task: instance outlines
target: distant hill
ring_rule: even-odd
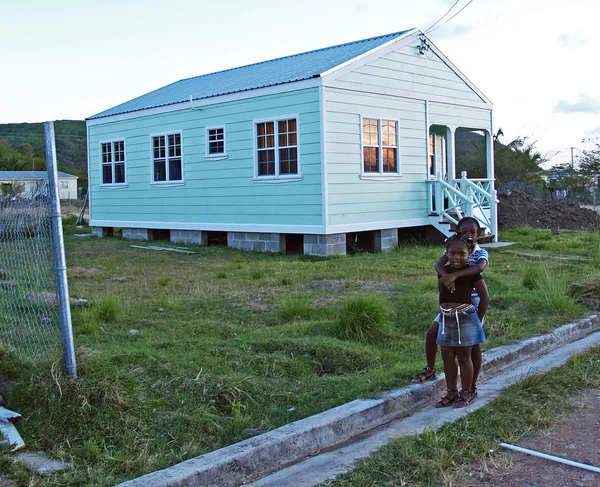
[[[56,149],[58,164],[63,170],[74,172],[78,175],[87,174],[87,159],[86,128],[85,121],[73,120],[54,121]],[[42,123],[12,123],[8,124],[0,124],[0,143],[6,143],[12,149],[24,144],[29,144],[33,149],[33,155],[39,155],[45,158],[45,152],[44,131]]]

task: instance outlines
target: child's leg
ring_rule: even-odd
[[[436,409],[448,406],[456,402],[458,398],[457,382],[458,368],[456,361],[456,349],[453,347],[446,347],[442,346],[441,349],[442,357],[444,364],[444,370],[447,387],[447,395],[435,404]]]
[[[434,321],[427,332],[426,337],[426,354],[427,366],[432,369],[435,367],[435,364],[437,352],[437,343],[436,343],[438,332],[439,326],[438,322]]]
[[[427,367],[421,372],[415,376],[412,380],[413,383],[422,383],[436,378],[435,369],[435,363],[437,351],[437,343],[436,343],[439,324],[438,322],[434,321],[426,333],[426,353]]]
[[[477,344],[472,347],[471,358],[473,365],[473,372],[472,389],[475,389],[479,373],[481,368],[482,362],[482,356],[481,345]]]
[[[471,359],[472,347],[456,347],[456,353],[460,370],[462,391],[471,391],[473,382],[473,363]]]

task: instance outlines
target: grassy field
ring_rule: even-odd
[[[74,237],[81,229],[65,227],[70,294],[90,300],[87,307],[72,310],[79,379],[76,383],[66,378],[58,364],[40,364],[34,369],[0,350],[0,372],[17,383],[6,404],[24,416],[19,430],[31,450],[43,450],[74,465],[74,469],[48,478],[37,477],[13,463],[10,454],[0,452],[0,471],[31,485],[91,486],[110,485],[190,458],[360,397],[374,397],[384,391],[405,385],[424,363],[424,334],[437,311],[437,284],[433,266],[443,246],[403,245],[390,254],[362,254],[329,259],[244,252],[218,247],[188,247],[194,254],[131,248],[131,243],[117,238]],[[491,264],[485,275],[492,301],[486,324],[487,349],[547,331],[597,308],[598,298],[594,279],[600,275],[599,234],[519,229],[502,232],[502,240],[517,242],[514,246],[490,251]],[[570,296],[567,289],[575,282],[591,282]]]

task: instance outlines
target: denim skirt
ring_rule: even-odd
[[[471,306],[464,310],[458,311],[440,312],[436,320],[439,324],[438,330],[437,343],[440,346],[455,347],[463,347],[476,345],[485,342],[486,338],[481,321],[478,316],[476,306]]]

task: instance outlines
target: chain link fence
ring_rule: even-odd
[[[48,182],[39,185],[35,191],[13,195],[3,190],[0,196],[0,347],[9,350],[22,360],[27,361],[59,358],[62,348],[53,266],[53,255]]]

